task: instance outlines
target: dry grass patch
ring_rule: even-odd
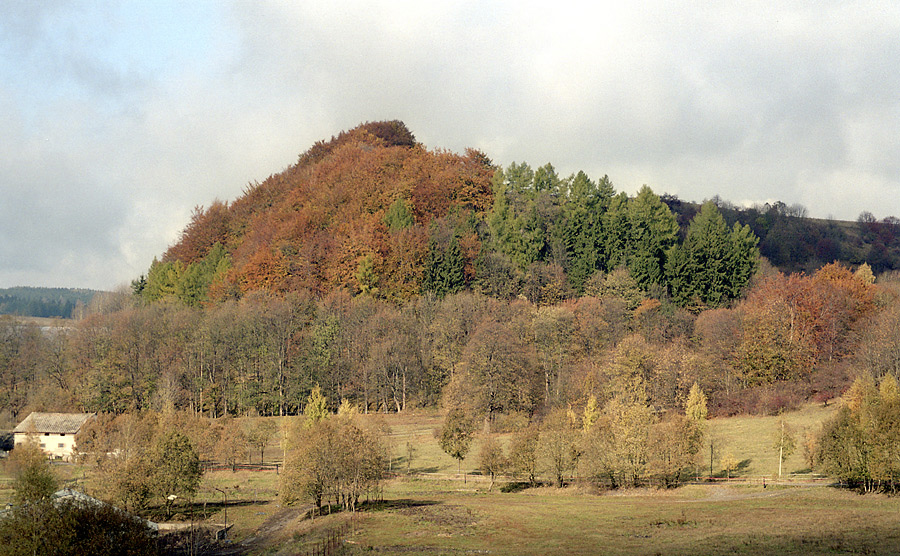
[[[369,547],[381,554],[436,553],[547,554],[818,554],[865,553],[888,554],[900,550],[900,535],[895,526],[900,500],[880,496],[870,497],[824,487],[802,488],[727,487],[713,485],[666,491],[642,489],[598,496],[579,494],[576,489],[536,489],[517,494],[483,493],[461,495],[451,491],[431,494],[427,506],[414,509],[388,506],[378,511],[366,511],[354,539],[357,552]]]

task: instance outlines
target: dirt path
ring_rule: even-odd
[[[315,506],[310,505],[301,507],[283,508],[264,521],[253,535],[238,543],[232,545],[220,547],[214,551],[207,553],[213,556],[241,556],[249,554],[254,551],[258,551],[280,541],[284,530],[286,530],[291,522],[302,519]]]
[[[241,542],[240,545],[250,549],[267,546],[281,534],[291,522],[301,519],[316,506],[310,504],[305,506],[297,507],[283,508],[264,521],[253,535]]]

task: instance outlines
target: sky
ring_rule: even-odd
[[[812,217],[854,220],[865,210],[880,218],[900,215],[900,5],[894,1],[675,2],[652,0],[626,7],[626,2],[421,1],[310,2],[253,0],[125,1],[5,0],[0,7],[0,287],[27,286],[117,289],[141,275],[177,239],[195,207],[238,198],[248,186],[288,167],[314,143],[367,121],[401,119],[425,147],[459,152],[478,147],[500,166],[525,161],[535,167],[550,162],[562,176],[582,170],[595,179],[608,175],[618,191],[634,194],[642,185],[695,202],[718,196],[737,205],[775,201],[803,205]]]

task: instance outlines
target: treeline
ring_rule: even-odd
[[[574,476],[608,488],[633,487],[654,483],[666,487],[676,486],[691,472],[695,473],[706,434],[707,399],[696,383],[691,388],[682,408],[658,412],[647,404],[645,392],[640,389],[618,394],[601,406],[592,394],[579,414],[571,408],[557,408],[542,417],[516,426],[506,450],[488,428],[481,436],[481,444],[477,462],[482,474],[491,478],[491,489],[496,475],[505,474],[526,481],[529,486],[535,486],[541,477],[549,478],[556,486],[562,487]],[[468,454],[471,441],[480,424],[477,416],[459,408],[452,408],[447,414],[442,428],[436,432],[439,444],[446,453],[461,462]]]
[[[0,314],[50,318],[61,318],[68,319],[76,317],[76,309],[80,316],[98,292],[92,290],[78,289],[18,287],[12,288],[0,289]]]
[[[812,397],[823,400],[839,394],[851,378],[849,362],[880,375],[900,369],[895,346],[896,281],[877,284],[865,265],[856,271],[830,264],[811,276],[770,273],[760,276],[742,301],[731,308],[708,309],[695,314],[665,297],[653,297],[624,269],[593,277],[587,295],[551,305],[534,304],[526,299],[502,301],[476,293],[419,296],[401,304],[338,291],[320,299],[303,291],[282,296],[257,292],[201,310],[173,302],[145,303],[123,292],[119,311],[92,315],[71,328],[48,334],[8,319],[0,321],[0,403],[8,423],[18,422],[28,410],[72,410],[118,414],[134,410],[175,408],[215,418],[227,415],[285,415],[302,413],[307,396],[317,384],[330,401],[347,399],[365,411],[402,411],[410,407],[456,406],[492,421],[510,414],[538,415],[557,407],[583,407],[593,394],[600,405],[624,392],[645,391],[647,404],[657,410],[680,407],[691,385],[695,382],[709,395],[712,415],[778,411]]]

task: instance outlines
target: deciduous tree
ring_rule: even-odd
[[[192,446],[188,437],[176,431],[170,431],[160,435],[153,444],[149,454],[149,465],[152,475],[152,482],[154,491],[165,503],[168,516],[170,512],[172,500],[169,495],[183,496],[193,495],[200,484],[202,473],[198,455]]]
[[[446,415],[443,426],[436,433],[441,449],[451,457],[458,461],[458,472],[461,472],[461,464],[468,453],[475,430],[475,422],[466,412],[460,409],[451,409]]]
[[[481,443],[479,453],[479,467],[482,473],[490,476],[491,483],[488,490],[491,491],[493,487],[496,475],[502,473],[508,465],[508,461],[499,442],[496,437],[490,434],[484,434],[481,439]]]

